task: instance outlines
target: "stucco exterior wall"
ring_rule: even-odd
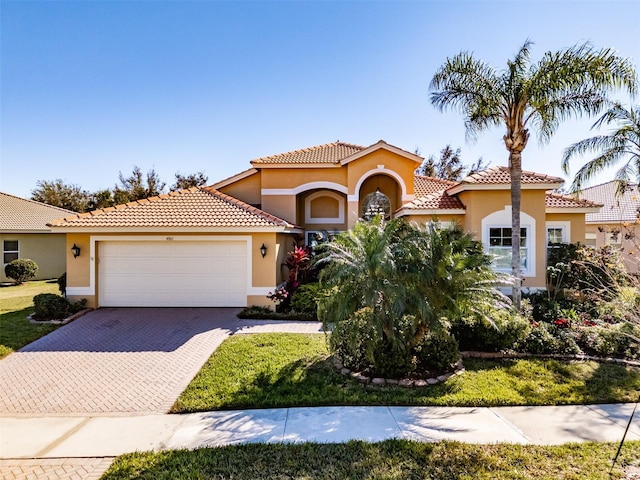
[[[608,243],[616,246],[619,250],[625,266],[630,273],[636,274],[640,274],[640,224],[619,223],[613,224],[607,224],[603,223],[597,224],[591,223],[585,226],[585,231],[595,235],[597,248],[601,248]],[[612,242],[611,233],[619,230],[619,243]]]
[[[231,196],[251,205],[261,204],[261,172],[258,172],[248,177],[240,180],[219,189],[221,192]]]
[[[534,246],[531,252],[531,272],[523,275],[523,288],[545,288],[546,284],[545,276],[546,268],[546,223],[545,190],[522,190],[521,203],[521,212],[535,219],[535,231],[533,235]],[[483,231],[483,219],[494,213],[505,211],[505,206],[511,206],[510,190],[473,190],[459,193],[460,199],[466,207],[466,212],[464,226],[465,230],[473,232],[479,240],[488,233]],[[505,213],[505,226],[510,226],[510,213]]]
[[[65,271],[66,264],[65,251],[66,244],[65,239],[65,234],[43,233],[30,233],[10,234],[2,233],[0,236],[0,245],[4,245],[4,240],[18,241],[19,253],[19,259],[32,259],[39,267],[38,273],[34,279],[39,280],[56,278],[62,275]],[[11,282],[12,280],[7,278],[4,272],[4,263],[0,276],[0,281],[5,282]]]
[[[151,234],[145,233],[97,233],[93,236],[101,237],[108,236],[110,241],[117,241],[118,237],[137,237],[148,236],[161,237],[165,236],[177,239],[184,236],[195,237],[226,237],[230,236],[251,237],[251,257],[252,267],[249,289],[264,290],[265,295],[247,295],[247,305],[260,305],[269,306],[269,302],[266,298],[266,290],[272,290],[280,282],[281,275],[278,267],[284,251],[287,244],[292,242],[290,234],[278,234],[274,232],[256,233],[203,233],[199,235],[191,233],[183,234],[155,232]],[[75,301],[85,297],[89,307],[96,307],[100,306],[99,293],[99,270],[100,266],[99,251],[99,241],[94,242],[94,257],[91,256],[92,235],[88,233],[67,235],[66,249],[69,253],[66,257],[67,265],[67,286],[72,288],[89,290],[93,282],[93,294],[69,294],[70,300]],[[70,249],[74,243],[82,249],[79,257],[73,258]],[[263,243],[267,249],[266,255],[263,259],[260,248]],[[93,280],[91,277],[91,261],[95,262]]]

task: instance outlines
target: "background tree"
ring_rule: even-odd
[[[521,297],[520,232],[522,155],[530,135],[529,128],[537,129],[540,143],[548,142],[562,120],[583,114],[594,115],[609,103],[607,93],[613,88],[625,88],[631,95],[637,91],[636,75],[631,62],[618,56],[610,49],[595,50],[587,43],[556,52],[546,52],[540,61],[532,63],[530,56],[531,41],[527,40],[504,70],[499,71],[466,51],[446,60],[430,81],[431,103],[441,111],[451,108],[463,113],[467,134],[471,138],[493,127],[502,126],[506,129],[503,139],[508,152],[511,183],[512,223],[512,273],[515,279],[513,290],[514,303],[519,310]]]
[[[201,171],[196,172],[198,173],[193,174],[183,175],[179,172],[175,173],[175,182],[170,188],[171,191],[174,191],[182,189],[186,189],[199,186],[205,186],[208,181],[208,177]]]
[[[422,165],[417,169],[416,173],[420,175],[454,181],[459,181],[465,176],[479,171],[489,166],[483,162],[481,157],[475,163],[470,166],[465,166],[462,161],[461,156],[461,149],[459,148],[454,151],[450,145],[446,145],[444,149],[441,150],[439,160],[432,155],[423,161]]]
[[[562,161],[562,170],[568,175],[570,159],[594,152],[598,155],[578,170],[571,187],[571,191],[580,191],[584,185],[604,170],[617,164],[622,161],[627,161],[616,173],[615,178],[618,182],[619,193],[623,192],[625,187],[634,176],[640,184],[640,106],[624,108],[620,103],[616,103],[595,122],[591,129],[597,129],[605,125],[614,125],[614,129],[609,134],[592,137],[578,142],[565,149]]]
[[[166,184],[160,180],[159,176],[152,167],[144,176],[139,166],[134,166],[130,176],[126,177],[119,171],[119,179],[120,185],[116,185],[113,191],[113,195],[115,204],[130,202],[162,194]]]
[[[65,184],[60,178],[52,181],[40,180],[37,182],[37,186],[31,193],[32,200],[44,203],[80,213],[87,211],[89,207],[90,199],[89,193],[77,185],[73,184]]]

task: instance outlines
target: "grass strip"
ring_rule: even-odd
[[[424,443],[402,440],[388,440],[380,443],[369,443],[354,441],[344,444],[251,444],[200,449],[126,454],[118,458],[103,476],[102,480],[137,479],[252,479],[328,479],[401,479],[512,480],[527,479],[604,480],[624,478],[624,468],[640,459],[640,441],[625,443],[618,470],[610,478],[608,472],[617,446],[612,443],[587,443],[556,446],[531,446],[500,444],[494,445],[475,445],[452,442]]]
[[[410,389],[389,385],[383,386],[363,385],[350,377],[341,375],[330,364],[325,335],[321,334],[295,334],[274,333],[270,334],[235,335],[223,342],[180,396],[173,407],[173,412],[188,412],[229,409],[335,405],[481,406],[586,404],[628,402],[636,401],[640,385],[640,369],[614,364],[546,359],[493,360],[477,359],[465,359],[466,372],[439,385]]]
[[[33,296],[42,293],[59,293],[57,281],[35,281],[16,286],[14,285],[0,287],[0,359],[58,328],[58,325],[40,324],[31,324],[26,317],[33,313]]]

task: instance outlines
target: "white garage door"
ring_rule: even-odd
[[[247,284],[247,243],[235,241],[195,242],[167,241],[157,242],[142,241],[138,242],[99,242],[98,280],[99,300],[100,306],[176,306],[239,307],[246,306]]]

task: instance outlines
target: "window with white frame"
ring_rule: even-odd
[[[18,240],[3,240],[3,260],[4,266],[10,262],[19,258],[19,244]]]
[[[488,251],[493,257],[493,265],[496,270],[503,271],[511,271],[512,243],[512,227],[497,227],[489,227],[489,242]],[[524,227],[520,229],[520,264],[521,270],[525,271],[529,269],[529,255],[528,228]]]

